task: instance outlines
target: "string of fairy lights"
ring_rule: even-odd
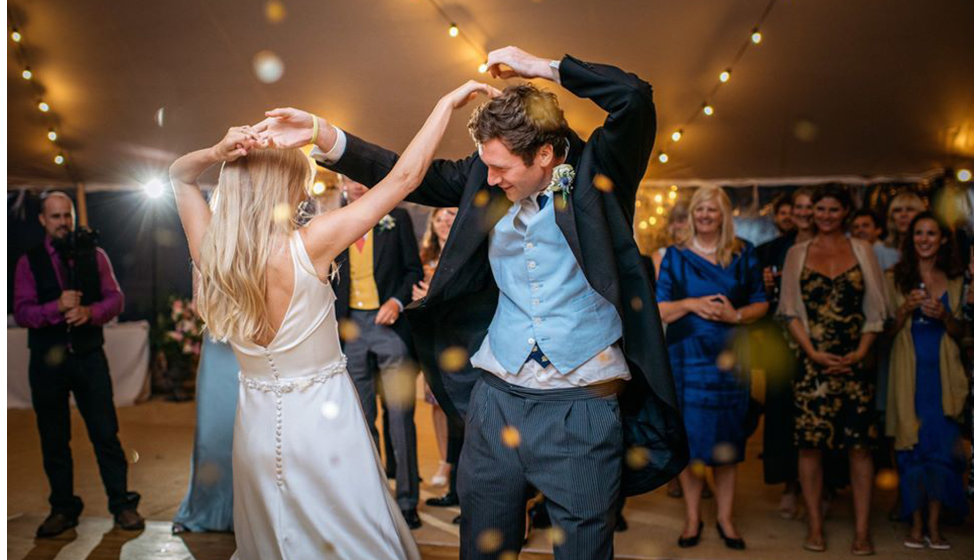
[[[479,73],[486,73],[488,69],[486,61],[489,53],[460,28],[457,24],[446,12],[436,0],[428,0],[428,1],[448,26],[447,31],[448,35],[452,38],[457,38],[462,40],[470,46],[480,58],[481,62],[477,69]]]
[[[704,98],[700,105],[683,124],[674,129],[670,136],[672,145],[677,145],[685,135],[685,129],[689,128],[697,119],[714,115],[715,111],[714,100],[722,87],[730,81],[734,74],[733,70],[743,57],[750,47],[761,45],[763,39],[762,30],[764,24],[771,12],[777,0],[769,0],[761,14],[757,19],[750,32],[738,49],[730,64],[721,70],[715,83],[711,90]],[[657,160],[662,164],[667,164],[670,158],[666,150],[659,150],[656,155]]]
[[[30,64],[28,58],[28,50],[25,46],[26,39],[22,28],[18,26],[13,12],[8,8],[9,39],[12,43],[12,49],[21,68],[20,77],[31,87],[34,105],[45,118],[47,131],[46,137],[53,147],[52,163],[65,169],[69,179],[74,183],[78,182],[74,168],[71,164],[67,148],[63,144],[59,129],[60,120],[57,114],[44,96],[44,89],[40,82],[36,71]]]

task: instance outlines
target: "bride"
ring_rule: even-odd
[[[309,142],[323,139],[316,116],[294,109],[279,110],[257,127],[235,126],[214,146],[184,155],[171,166],[170,173],[178,210],[193,261],[201,274],[198,308],[214,337],[230,341],[241,367],[238,408],[233,442],[235,557],[244,560],[327,558],[415,559],[420,556],[406,524],[391,496],[340,348],[333,305],[335,296],[327,280],[335,257],[369,230],[420,184],[453,112],[481,93],[492,96],[498,93],[493,87],[470,81],[442,98],[387,177],[351,205],[314,217],[304,228],[298,225],[294,211],[306,197],[311,177],[311,164],[299,149],[271,147],[261,132],[277,119],[310,123]],[[214,163],[223,164],[210,207],[196,183],[200,175]]]

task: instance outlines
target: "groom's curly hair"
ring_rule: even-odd
[[[470,118],[468,128],[474,141],[479,145],[497,138],[514,154],[520,156],[526,165],[531,166],[539,148],[546,144],[551,144],[558,158],[567,156],[570,138],[572,134],[554,93],[540,89],[529,83],[507,87],[502,94],[478,107]]]

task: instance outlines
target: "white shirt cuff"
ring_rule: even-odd
[[[346,135],[339,127],[332,125],[338,135],[333,146],[328,152],[323,152],[318,146],[314,146],[310,154],[313,159],[326,165],[334,165],[344,154],[347,142]]]
[[[399,308],[399,312],[403,312],[404,310],[404,305],[398,298],[392,297],[391,296],[390,300],[395,301],[397,305],[398,303]]]
[[[552,69],[552,73],[554,81],[559,85],[561,85],[560,74],[560,66],[561,60],[552,60],[549,64],[550,68]]]

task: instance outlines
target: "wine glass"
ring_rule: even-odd
[[[921,306],[916,310],[916,317],[915,322],[919,324],[924,324],[928,323],[928,320],[922,311]],[[918,288],[921,291],[925,294],[928,299],[929,296],[926,287],[925,283],[920,281]]]

